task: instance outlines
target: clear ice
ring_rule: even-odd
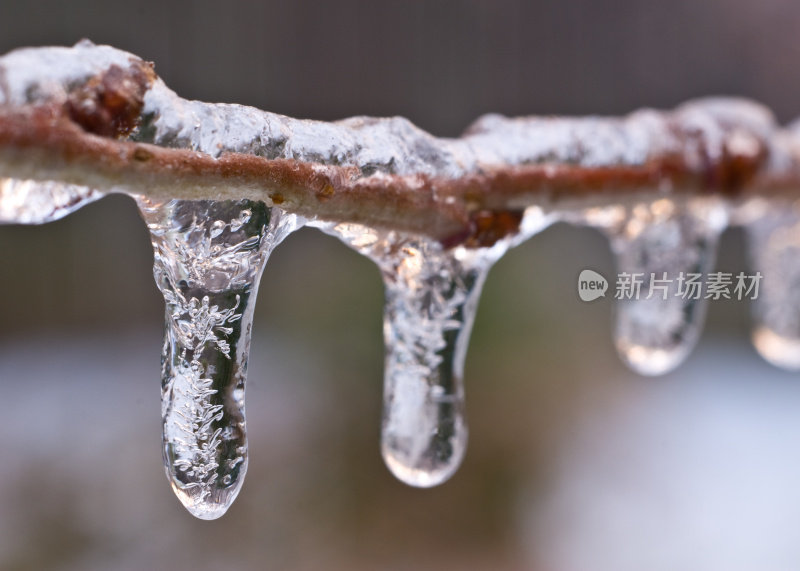
[[[163,453],[167,475],[178,498],[191,513],[200,519],[214,519],[223,515],[236,497],[243,482],[248,463],[244,408],[245,384],[253,311],[260,276],[270,253],[298,225],[296,217],[254,201],[172,201],[160,203],[138,198],[138,204],[150,231],[154,252],[154,278],[166,301],[166,322],[162,361]]]
[[[85,205],[102,197],[103,193],[86,187],[49,181],[45,182],[24,179],[0,178],[0,223],[40,224],[53,221],[61,218]]]
[[[335,236],[379,265],[385,289],[384,325],[385,359],[381,452],[387,468],[401,481],[414,487],[431,487],[445,482],[456,472],[465,454],[468,437],[463,380],[465,356],[482,286],[491,267],[508,248],[544,228],[551,220],[538,209],[532,208],[526,214],[519,234],[486,248],[443,248],[437,240],[391,231],[385,232],[354,224],[320,225],[323,230]]]
[[[751,205],[751,209],[760,207],[757,216],[746,226],[751,260],[754,270],[765,276],[760,285],[758,295],[753,301],[753,318],[755,322],[752,336],[754,345],[763,358],[776,366],[791,370],[800,370],[800,204],[769,205],[765,204]]]
[[[706,312],[706,293],[701,286],[713,266],[719,236],[727,224],[727,210],[723,202],[713,199],[696,199],[685,202],[663,198],[617,208],[617,218],[606,216],[605,221],[610,223],[604,228],[609,237],[617,263],[617,283],[609,284],[616,297],[614,340],[618,352],[625,363],[635,371],[644,375],[660,375],[677,367],[689,354],[698,340]]]

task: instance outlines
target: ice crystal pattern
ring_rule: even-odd
[[[154,249],[154,276],[166,302],[166,328],[162,361],[163,452],[167,474],[178,497],[191,513],[202,519],[215,519],[225,512],[240,490],[247,467],[247,449],[244,408],[244,392],[254,300],[262,270],[271,251],[297,224],[294,217],[252,201],[175,201],[155,203],[139,198],[139,205],[150,230]]]

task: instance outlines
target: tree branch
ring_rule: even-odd
[[[84,41],[71,48],[37,48],[17,50],[0,58],[0,175],[8,179],[54,181],[106,192],[124,192],[160,198],[218,199],[251,197],[307,217],[340,222],[354,222],[429,235],[449,244],[486,245],[515,230],[524,209],[530,205],[558,209],[616,199],[623,193],[719,193],[731,198],[792,193],[800,186],[800,140],[795,129],[779,129],[769,111],[756,103],[735,99],[709,99],[689,103],[669,112],[642,110],[622,118],[507,118],[495,115],[482,117],[458,139],[436,138],[399,117],[381,119],[358,117],[332,123],[299,120],[238,105],[209,104],[181,99],[155,75],[152,65],[120,50]]]

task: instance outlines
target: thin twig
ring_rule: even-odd
[[[640,111],[623,118],[507,118],[491,115],[478,120],[460,139],[435,138],[401,118],[378,119],[359,117],[334,123],[298,120],[237,105],[217,105],[183,100],[167,88],[147,63],[125,52],[84,41],[71,48],[38,48],[18,50],[0,58],[0,175],[7,178],[53,181],[85,186],[104,192],[120,191],[154,197],[203,199],[254,198],[304,216],[339,222],[354,222],[430,235],[448,243],[488,244],[515,229],[520,213],[530,205],[559,206],[574,200],[598,202],[621,193],[720,193],[733,198],[755,194],[786,194],[800,188],[800,140],[791,129],[779,129],[769,111],[754,103],[737,99],[710,99],[690,103],[670,112]]]

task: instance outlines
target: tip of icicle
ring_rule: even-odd
[[[217,506],[212,507],[206,506],[199,507],[197,506],[189,507],[191,506],[185,506],[192,515],[199,519],[208,521],[215,520],[223,516],[227,511],[227,507]]]
[[[458,470],[464,455],[463,451],[457,452],[444,463],[438,465],[421,467],[411,466],[405,461],[389,451],[382,449],[382,456],[385,464],[391,473],[399,480],[407,485],[418,488],[431,488],[442,484],[449,480]]]
[[[431,488],[443,484],[452,477],[456,470],[445,469],[443,470],[425,470],[410,468],[398,462],[394,459],[384,457],[384,462],[391,473],[399,480],[407,485],[418,488]]]
[[[235,497],[231,498],[224,502],[206,501],[192,497],[173,484],[173,490],[183,506],[195,517],[199,519],[208,521],[217,519],[221,517],[227,512]]]
[[[771,329],[763,326],[759,326],[753,331],[752,338],[753,344],[760,355],[771,364],[777,367],[792,371],[800,370],[800,339],[788,338],[778,334]]]
[[[641,345],[629,345],[623,346],[618,345],[617,349],[622,359],[628,367],[638,374],[645,376],[659,376],[667,373],[678,367],[686,358],[688,351],[683,348],[666,349],[649,347]]]

